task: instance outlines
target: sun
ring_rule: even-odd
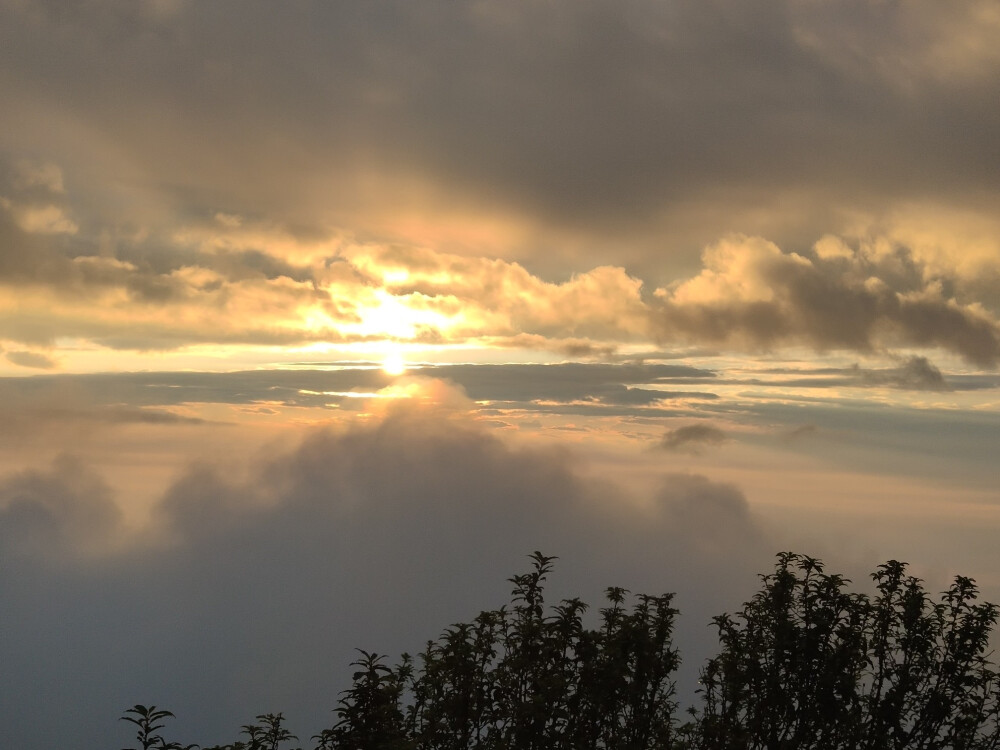
[[[399,349],[387,352],[382,361],[382,369],[387,375],[394,376],[398,376],[404,374],[407,369],[406,361]]]

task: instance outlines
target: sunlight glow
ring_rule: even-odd
[[[387,352],[383,360],[382,369],[387,375],[394,376],[399,376],[403,374],[407,371],[407,367],[405,359],[401,351],[397,349]]]
[[[393,269],[387,269],[383,271],[383,283],[389,285],[402,284],[409,280],[410,276],[410,272],[404,268],[397,268]]]
[[[355,307],[361,322],[341,326],[341,330],[347,333],[364,336],[375,337],[379,336],[397,339],[413,339],[429,331],[446,331],[454,326],[455,321],[447,315],[432,309],[428,309],[420,304],[420,295],[394,296],[382,288],[373,292],[370,300]]]

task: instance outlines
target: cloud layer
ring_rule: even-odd
[[[5,567],[0,586],[10,617],[1,649],[7,671],[20,677],[5,684],[1,712],[18,748],[44,748],[72,742],[80,748],[104,747],[120,709],[139,700],[170,706],[199,739],[223,739],[258,710],[288,710],[299,727],[318,729],[344,686],[354,647],[410,651],[451,622],[504,602],[507,576],[523,568],[526,549],[561,555],[556,592],[583,594],[594,601],[605,585],[675,590],[689,621],[681,635],[694,651],[705,650],[707,617],[753,581],[731,573],[766,564],[770,553],[739,489],[690,475],[665,476],[662,495],[640,502],[613,486],[582,481],[565,452],[515,450],[466,421],[461,412],[410,403],[390,409],[381,419],[340,432],[316,431],[294,450],[259,460],[243,481],[208,463],[193,467],[164,493],[149,528],[123,527],[105,487],[78,464],[63,459],[48,469],[8,476],[0,486]],[[35,698],[44,692],[52,713],[42,722]]]
[[[945,272],[904,246],[889,242],[825,237],[804,253],[787,252],[764,238],[733,235],[706,248],[700,273],[647,294],[643,282],[618,267],[597,267],[558,284],[542,280],[517,263],[444,254],[427,249],[332,244],[309,265],[291,266],[278,255],[249,248],[222,251],[192,250],[162,257],[163,268],[112,258],[75,246],[59,250],[44,244],[26,254],[22,231],[12,226],[7,284],[18,296],[0,311],[13,364],[31,367],[55,367],[52,355],[14,347],[51,347],[68,337],[115,349],[174,349],[200,344],[266,346],[394,341],[434,346],[445,344],[540,348],[580,357],[608,357],[619,347],[654,341],[670,346],[719,346],[737,351],[757,351],[804,345],[820,352],[842,350],[869,353],[903,348],[950,351],[981,367],[994,367],[1000,354],[1000,327],[996,315],[957,271]]]
[[[799,342],[819,349],[944,348],[986,367],[996,363],[1000,278],[995,150],[997,56],[989,43],[1000,24],[990,0],[960,0],[943,12],[932,0],[903,3],[737,0],[715,3],[586,0],[538,8],[534,3],[398,3],[372,8],[308,3],[279,16],[267,3],[157,3],[155,12],[121,0],[101,0],[85,11],[58,9],[49,2],[5,2],[0,42],[9,55],[0,86],[9,105],[0,117],[0,321],[6,347],[40,362],[58,342],[74,341],[121,350],[169,350],[194,345],[277,346],[401,339],[426,344],[518,345],[603,356],[636,342],[694,343],[760,350]]]
[[[961,196],[995,184],[988,129],[975,127],[997,116],[992,87],[999,61],[989,42],[999,23],[989,0],[961,0],[943,13],[934,2],[817,4],[800,0],[758,0],[715,4],[587,1],[539,7],[531,3],[427,3],[419,11],[400,1],[377,8],[308,4],[277,17],[268,3],[172,3],[170,13],[139,10],[123,0],[103,0],[92,8],[66,13],[47,3],[5,2],[5,47],[11,51],[5,86],[22,106],[4,119],[9,138],[37,144],[30,129],[55,109],[72,118],[72,128],[46,132],[47,143],[61,155],[83,142],[96,147],[87,169],[115,169],[126,179],[157,175],[134,200],[144,210],[165,196],[189,212],[220,190],[229,205],[214,210],[247,214],[266,209],[290,221],[368,212],[370,225],[392,223],[385,205],[401,199],[405,208],[432,209],[454,201],[453,214],[490,213],[538,226],[578,224],[613,235],[624,224],[655,224],[656,217],[694,198],[697,209],[759,210],[776,199],[758,193],[762,174],[784,197],[800,189],[815,214],[820,197],[853,206],[948,189]]]

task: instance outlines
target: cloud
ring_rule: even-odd
[[[988,375],[951,375],[947,381],[939,368],[923,356],[913,355],[907,357],[893,356],[889,359],[899,363],[894,366],[879,368],[862,367],[856,363],[849,367],[808,367],[774,368],[763,371],[770,375],[778,375],[775,379],[753,379],[754,385],[780,389],[794,388],[887,387],[905,390],[924,390],[947,391],[959,389],[968,390],[990,387],[995,377]]]
[[[48,370],[54,369],[58,366],[57,361],[48,356],[37,352],[21,351],[9,351],[4,354],[5,358],[13,364],[23,367]]]
[[[76,222],[67,217],[62,209],[53,205],[47,205],[36,207],[20,207],[12,210],[16,221],[22,230],[28,233],[53,234],[76,234],[79,228]]]
[[[898,367],[884,370],[867,370],[857,369],[858,376],[864,383],[872,385],[888,385],[899,388],[917,390],[948,390],[949,388],[940,370],[925,357],[917,356],[911,356],[902,363]]]
[[[629,275],[622,267],[602,266],[575,273],[562,283],[551,283],[530,272],[520,264],[492,258],[473,258],[437,252],[425,248],[392,246],[366,246],[345,250],[344,256],[364,274],[381,280],[394,297],[450,315],[460,314],[453,335],[464,336],[486,335],[525,338],[530,342],[532,336],[563,338],[586,337],[616,341],[628,340],[646,333],[646,315],[641,296],[642,281]]]
[[[697,453],[706,447],[714,447],[723,444],[728,438],[727,434],[722,430],[711,425],[705,424],[693,424],[680,427],[666,432],[659,443],[660,448],[671,451],[685,451]]]
[[[51,162],[33,162],[29,160],[22,159],[13,166],[13,173],[12,184],[20,191],[28,191],[39,189],[51,195],[60,195],[65,193],[64,179],[62,170],[58,165]]]
[[[547,281],[515,261],[461,256],[413,246],[332,242],[304,252],[304,262],[288,260],[270,244],[277,235],[264,236],[260,248],[248,234],[216,245],[202,239],[121,242],[115,258],[102,252],[96,240],[43,237],[27,233],[0,210],[0,319],[9,339],[24,347],[47,346],[71,336],[117,350],[170,350],[201,343],[249,347],[397,340],[429,344],[469,344],[551,350],[568,356],[608,359],[627,346],[642,342],[756,351],[803,345],[820,351],[841,350],[870,353],[902,347],[949,350],[980,366],[994,366],[1000,357],[1000,328],[986,294],[956,268],[949,276],[934,253],[916,253],[886,237],[855,239],[825,235],[806,253],[787,252],[764,238],[732,235],[706,248],[700,271],[647,294],[642,280],[615,266],[598,266],[559,282]],[[215,227],[217,240],[229,230]]]
[[[43,2],[10,5],[0,41],[9,54],[1,146],[12,153],[39,153],[35,165],[58,164],[67,185],[87,184],[89,214],[112,226],[119,216],[146,227],[169,216],[175,224],[218,216],[269,217],[302,233],[338,225],[365,237],[439,245],[458,251],[486,242],[490,253],[530,258],[540,247],[554,250],[543,262],[564,272],[566,258],[618,256],[630,271],[680,259],[671,272],[688,265],[702,245],[729,230],[763,234],[786,246],[838,229],[848,211],[881,212],[912,198],[958,207],[995,190],[989,136],[998,109],[990,88],[1000,65],[990,43],[997,26],[990,0],[963,0],[942,11],[932,2],[831,4],[784,0],[729,0],[711,5],[580,0],[543,7],[521,0],[496,8],[431,0],[419,11],[395,1],[389,16],[372,8],[316,5],[278,14],[267,2],[223,3],[215,13],[185,2],[170,14],[148,14],[121,0],[107,0],[96,13],[58,13]],[[254,123],[234,136],[233,122]],[[260,27],[281,32],[261,40]]]
[[[939,347],[959,354],[971,362],[992,367],[1000,357],[1000,329],[995,318],[978,304],[963,304],[948,296],[941,280],[926,281],[912,273],[894,278],[885,268],[891,260],[907,260],[912,270],[918,272],[904,251],[894,256],[872,259],[860,251],[847,257],[821,249],[813,259],[798,254],[782,252],[775,244],[760,238],[733,236],[705,250],[703,271],[672,288],[657,289],[659,308],[655,319],[663,339],[723,343],[745,348],[767,349],[782,345],[804,344],[820,350],[843,349],[866,352],[893,346]]]
[[[130,412],[119,405],[126,403],[133,409],[145,407],[144,418],[152,419],[149,408],[168,408],[188,404],[279,404],[289,406],[320,407],[357,401],[356,392],[371,393],[390,388],[397,380],[367,362],[354,367],[313,361],[294,369],[264,369],[223,373],[193,372],[61,374],[31,378],[0,378],[0,396],[9,403],[30,404],[45,396],[60,407],[59,394],[68,389],[76,391],[96,413],[124,418]],[[449,381],[463,389],[473,401],[488,403],[506,402],[512,408],[532,409],[540,402],[563,404],[582,402],[614,404],[640,404],[676,398],[714,399],[716,395],[703,389],[710,387],[716,375],[712,370],[677,364],[654,364],[558,363],[534,364],[431,365],[412,371],[414,375]]]
[[[742,491],[732,484],[714,482],[703,476],[690,474],[670,474],[665,476],[657,500],[663,506],[675,525],[686,530],[691,537],[691,544],[697,547],[701,553],[707,555],[714,554],[725,555],[734,545],[745,544],[755,545],[763,539],[762,533],[753,520],[747,500]]]
[[[6,555],[33,557],[43,555],[46,559],[73,558],[79,554],[98,554],[104,551],[104,545],[114,542],[122,513],[112,499],[110,489],[100,477],[85,467],[79,460],[64,455],[57,458],[50,469],[24,471],[0,479],[0,547]]]
[[[648,328],[640,281],[618,267],[601,266],[576,274],[561,283],[548,282],[518,264],[490,258],[470,258],[413,247],[345,244],[329,238],[324,242],[300,242],[275,229],[258,226],[209,226],[163,235],[118,238],[109,253],[107,234],[74,238],[41,236],[21,220],[27,215],[12,208],[0,214],[0,304],[17,294],[18,305],[8,304],[7,336],[25,343],[44,343],[74,335],[113,348],[170,349],[201,342],[267,345],[315,342],[351,342],[386,338],[431,343],[462,343],[486,337],[507,345],[526,345],[582,356],[608,356],[620,343],[644,337]],[[30,209],[36,217],[50,216],[49,207]]]
[[[650,503],[631,498],[618,487],[582,478],[572,457],[561,451],[515,448],[486,433],[458,410],[421,402],[401,404],[349,428],[312,432],[293,450],[248,457],[244,472],[206,463],[192,467],[166,489],[146,530],[118,527],[107,511],[107,493],[82,469],[65,466],[4,479],[3,554],[15,563],[0,572],[0,589],[10,616],[0,656],[18,678],[18,691],[0,702],[0,719],[16,733],[8,739],[26,749],[59,746],[72,733],[75,746],[88,750],[107,745],[109,726],[125,705],[144,700],[167,706],[182,718],[175,725],[190,740],[223,741],[257,711],[284,710],[301,734],[323,727],[346,679],[355,646],[391,653],[416,649],[446,625],[506,601],[509,574],[524,569],[526,552],[537,548],[561,558],[551,597],[578,594],[595,603],[606,585],[625,585],[637,591],[676,591],[686,619],[680,636],[694,669],[711,636],[704,624],[753,586],[752,571],[766,565],[771,552],[738,490],[700,477],[665,477],[663,492]],[[83,557],[83,540],[98,539],[111,530],[117,541],[97,557]],[[49,695],[46,722],[32,696],[43,690]],[[52,566],[52,543],[73,563]]]
[[[783,433],[780,437],[784,441],[792,443],[797,442],[803,439],[816,435],[820,428],[813,424],[804,424],[796,427]]]
[[[907,233],[896,225],[881,228],[887,233],[857,237],[824,234],[809,251],[789,252],[765,238],[733,234],[705,248],[700,271],[648,293],[645,280],[617,265],[598,265],[553,281],[514,260],[452,253],[415,244],[359,241],[330,229],[302,236],[268,219],[218,221],[217,214],[130,233],[89,219],[85,231],[54,230],[80,210],[18,193],[0,209],[0,321],[9,338],[22,346],[47,346],[71,336],[113,349],[170,350],[200,343],[251,346],[301,345],[313,342],[350,343],[388,339],[431,344],[469,344],[546,349],[573,357],[609,358],[626,345],[649,342],[757,350],[793,345],[870,352],[893,347],[942,348],[989,367],[1000,357],[1000,336],[986,272],[995,253],[987,243],[977,253],[976,273],[958,262],[954,247],[938,251],[925,232]],[[64,203],[80,200],[74,191],[54,196]],[[989,236],[984,223],[976,236]]]

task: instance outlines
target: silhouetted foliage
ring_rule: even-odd
[[[997,671],[987,658],[990,634],[998,616],[994,604],[974,604],[978,592],[972,579],[959,576],[937,604],[931,602],[919,579],[905,574],[905,564],[891,560],[872,573],[878,592],[874,598],[845,591],[847,579],[825,573],[818,559],[783,552],[773,575],[762,576],[763,588],[736,617],[725,615],[716,618],[722,652],[708,663],[702,674],[704,706],[698,726],[698,747],[707,750],[745,748],[847,749],[934,748],[976,749],[1000,747]]]
[[[974,581],[961,577],[933,604],[919,579],[906,575],[906,564],[890,560],[874,572],[875,596],[847,591],[848,579],[825,573],[820,560],[783,552],[773,573],[761,577],[763,587],[737,614],[715,617],[721,651],[701,670],[701,705],[684,724],[677,720],[673,675],[680,661],[672,640],[675,615],[671,595],[630,597],[626,589],[609,588],[595,628],[584,627],[585,603],[572,598],[546,609],[543,585],[555,559],[535,552],[531,572],[513,577],[511,605],[482,613],[471,622],[451,625],[414,660],[405,653],[397,665],[385,664],[385,656],[360,650],[352,682],[335,707],[336,724],[312,737],[316,750],[564,750],[848,750],[1000,750],[1000,678],[986,651],[998,612],[994,604],[978,603]],[[281,713],[260,715],[242,730],[248,740],[205,750],[278,750],[297,738],[284,728]],[[122,717],[138,726],[143,750],[179,747],[156,734],[170,713],[137,705]]]
[[[679,662],[670,640],[675,612],[669,605],[671,597],[641,597],[630,611],[624,607],[626,591],[610,588],[599,630],[586,630],[581,619],[586,606],[577,599],[568,600],[546,613],[542,588],[554,558],[534,553],[532,572],[509,579],[514,584],[511,607],[482,613],[471,623],[453,625],[425,648],[416,671],[407,655],[395,669],[385,666],[378,655],[363,652],[351,687],[336,710],[340,721],[323,740],[331,747],[421,748],[429,750],[461,748],[659,748],[672,737],[673,686],[669,678]]]
[[[239,741],[228,745],[208,747],[202,750],[279,750],[284,742],[299,739],[282,726],[284,719],[282,712],[275,714],[263,714],[256,716],[256,720],[261,723],[244,725],[241,729],[241,734],[248,736],[247,742]]]
[[[137,704],[126,710],[124,714],[120,719],[136,725],[137,729],[136,738],[140,745],[141,750],[190,750],[198,746],[194,745],[184,746],[174,742],[167,743],[157,732],[164,727],[163,720],[167,718],[173,718],[174,714],[169,711],[158,709],[152,705],[147,707],[141,704]],[[138,750],[135,748],[126,748],[123,750]]]

